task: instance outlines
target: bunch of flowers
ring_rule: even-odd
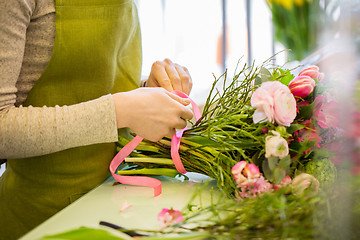
[[[250,197],[255,197],[278,189],[289,184],[295,183],[296,192],[301,192],[298,185],[318,187],[320,182],[327,183],[334,181],[336,174],[336,169],[330,160],[331,154],[324,149],[319,150],[322,144],[331,142],[338,123],[330,114],[337,106],[335,102],[328,101],[325,96],[321,94],[321,82],[324,77],[317,66],[311,66],[304,69],[295,77],[290,70],[277,67],[268,67],[271,61],[267,61],[259,67],[249,67],[245,64],[228,84],[226,80],[226,73],[215,80],[203,110],[203,116],[187,130],[183,134],[179,151],[182,162],[187,171],[204,174],[216,180],[218,188],[229,198],[239,200]],[[121,167],[117,174],[126,175],[164,175],[172,177],[178,174],[172,161],[170,149],[171,143],[170,139],[165,138],[158,142],[143,141]],[[119,149],[127,144],[130,139],[119,137]],[[219,81],[224,78],[223,91],[215,89]]]

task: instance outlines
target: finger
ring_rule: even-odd
[[[158,61],[152,65],[152,71],[151,69],[152,75],[152,76],[158,84],[159,87],[162,87],[168,91],[172,91],[174,90],[169,77],[165,69],[165,67],[163,63]]]
[[[180,79],[182,87],[183,92],[189,95],[192,87],[192,81],[191,77],[189,73],[185,71],[186,68],[183,67],[177,64],[175,64],[175,68],[180,77]]]
[[[168,76],[170,79],[172,86],[174,90],[178,90],[183,92],[180,75],[179,74],[174,64],[169,65],[168,63],[165,67],[166,72]]]
[[[168,96],[169,96],[176,101],[184,105],[185,106],[189,105],[191,103],[190,99],[186,98],[183,98],[173,93],[169,92],[167,92]]]
[[[193,114],[191,110],[185,107],[184,107],[182,112],[181,113],[180,117],[185,120],[191,120],[193,118]]]
[[[192,89],[193,83],[193,82],[190,74],[187,68],[185,67],[183,67],[184,70],[190,78],[189,83],[188,87],[189,85],[189,95]]]
[[[180,117],[185,120],[191,120],[193,118],[193,114],[191,110],[185,107],[186,106],[191,103],[190,99],[186,98],[184,98],[177,96],[177,95],[170,92],[167,92],[167,93],[171,98],[180,103],[184,105],[180,114]]]
[[[178,129],[184,129],[187,125],[186,121],[182,119],[179,119],[178,123],[175,125],[175,128]]]
[[[164,61],[166,63],[169,65],[173,65],[174,64],[169,58],[165,58]]]

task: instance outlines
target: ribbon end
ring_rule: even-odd
[[[154,188],[154,197],[155,197],[159,196],[162,192],[162,187],[160,182],[160,185],[159,185],[155,187]]]

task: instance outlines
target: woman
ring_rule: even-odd
[[[126,134],[128,128],[138,135],[153,141],[173,135],[176,128],[183,128],[186,124],[185,120],[192,118],[192,113],[185,106],[190,103],[169,92],[173,90],[179,90],[189,94],[192,85],[191,78],[186,68],[173,63],[169,59],[154,63],[148,80],[144,83],[148,88],[139,88],[141,65],[141,39],[136,7],[132,0],[19,0],[0,0],[0,159],[7,159],[6,171],[0,179],[0,239],[16,239],[24,234],[87,192],[101,183],[109,176],[108,166],[115,153],[115,144],[119,134]]]

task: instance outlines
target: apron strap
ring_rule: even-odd
[[[161,194],[161,181],[157,179],[149,177],[139,176],[122,176],[115,173],[118,167],[133,150],[139,145],[143,138],[139,136],[136,136],[118,152],[111,162],[109,168],[112,175],[117,182],[124,184],[153,187],[154,191],[154,195],[155,197]],[[181,160],[179,153],[179,149],[182,135],[187,128],[187,127],[175,133],[172,138],[171,143],[171,156],[173,161],[176,168],[179,173],[183,174],[187,172],[184,167]],[[173,91],[171,92],[183,98],[188,98],[190,99],[196,121],[198,121],[201,117],[201,112],[199,108],[196,103],[185,94],[179,91]]]

